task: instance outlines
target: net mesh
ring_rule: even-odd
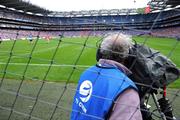
[[[149,13],[149,15],[132,15],[128,14],[119,16],[113,15],[105,16],[101,15],[97,16],[79,17],[68,17],[63,19],[50,17],[49,18],[45,12],[42,16],[35,17],[31,15],[19,13],[12,10],[1,8],[0,17],[0,21],[3,23],[0,30],[0,88],[0,119],[25,119],[40,120],[45,119],[56,120],[54,119],[64,120],[69,119],[72,111],[77,112],[84,115],[88,118],[99,119],[104,119],[93,115],[81,113],[78,111],[72,109],[72,103],[74,94],[76,91],[76,86],[80,75],[84,70],[93,65],[96,64],[95,56],[98,45],[108,33],[123,33],[132,35],[134,39],[145,45],[152,46],[164,53],[167,57],[171,59],[180,67],[179,58],[179,32],[180,28],[178,26],[179,14],[175,11],[179,11],[179,9],[175,9],[169,12],[161,10],[159,13]],[[173,113],[176,118],[180,119],[179,109],[180,111],[179,97],[180,93],[179,84],[179,79],[172,86],[167,88],[167,96],[170,100],[173,109]],[[147,104],[151,105],[150,110],[141,108],[141,109],[150,113],[154,119],[165,119],[155,100],[163,95],[151,96],[150,93],[147,97]],[[111,99],[100,96],[92,95],[92,97],[106,101],[111,101],[116,102]],[[148,86],[149,88],[157,90],[158,94],[162,92],[162,89],[153,88],[152,85],[145,85],[141,83],[135,83],[144,86]],[[103,75],[96,71],[92,71],[99,75],[110,77],[114,76]],[[128,106],[135,108],[135,112],[139,109],[137,106]],[[132,119],[134,114],[129,117],[129,120]],[[122,103],[116,103],[122,105],[129,105]],[[121,81],[126,81],[122,77]],[[13,5],[17,3],[9,3]],[[124,82],[118,87],[120,88]],[[150,20],[146,22],[149,18]]]

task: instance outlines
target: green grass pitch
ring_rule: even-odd
[[[67,81],[69,78],[69,82],[76,83],[81,73],[89,66],[96,64],[95,56],[97,47],[96,42],[102,39],[99,37],[74,37],[70,38],[63,38],[60,43],[58,50],[55,57],[51,68],[45,80],[50,81],[57,81],[55,82]],[[39,39],[33,52],[31,61],[25,74],[25,80],[42,80],[46,74],[52,58],[59,41],[58,37],[56,39],[52,39],[49,43],[45,40]],[[27,40],[17,40],[13,50],[11,59],[7,68],[5,79],[22,79],[22,75],[24,74],[25,68],[29,59],[29,56],[34,45],[35,39],[31,45]],[[145,36],[140,37],[134,37],[132,38],[141,43],[146,39],[147,39],[146,45],[158,50],[167,56],[171,53],[170,59],[180,68],[180,46],[175,39],[169,38],[160,38]],[[0,78],[4,74],[4,70],[10,55],[10,52],[14,41],[5,41],[0,44]],[[169,87],[180,88],[180,80],[177,81],[170,85]],[[172,53],[169,52],[174,49]],[[174,48],[174,47],[175,45],[178,45]]]

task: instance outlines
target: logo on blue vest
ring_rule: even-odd
[[[80,86],[79,93],[81,96],[80,98],[83,103],[84,101],[84,103],[88,101],[90,98],[92,94],[93,87],[91,81],[87,80],[85,80],[85,82],[84,80]]]

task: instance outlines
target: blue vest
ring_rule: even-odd
[[[106,119],[107,116],[113,104],[113,102],[118,96],[120,94],[125,90],[128,88],[132,88],[137,90],[137,89],[134,83],[123,73],[118,69],[114,67],[105,67],[93,66],[88,69],[81,75],[76,91],[74,98],[71,116],[71,120],[97,120]]]

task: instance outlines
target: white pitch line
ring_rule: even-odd
[[[91,66],[85,65],[74,65],[60,64],[53,64],[50,66],[57,67],[76,67],[87,68]],[[25,63],[9,63],[9,65],[13,65],[24,66],[28,64]],[[46,66],[47,67],[51,65],[49,64],[29,64],[31,66]],[[6,63],[0,62],[1,65],[8,64]]]
[[[52,48],[48,48],[40,50],[34,52],[33,54],[40,53],[41,53],[57,48],[55,47],[50,47]],[[24,55],[22,56],[29,55],[31,53],[29,52],[30,53],[17,54],[16,56],[12,56],[12,58],[17,58],[19,56]],[[9,57],[2,59],[4,60],[9,59],[7,58]],[[8,53],[8,52],[7,51],[7,53]]]
[[[33,54],[41,53],[46,52],[51,50],[56,49],[57,46],[49,48],[47,48],[39,50],[34,51]],[[30,51],[29,53],[25,53],[16,55],[17,56],[12,56],[12,58],[18,58],[20,56],[25,56],[30,54]],[[69,46],[65,44],[64,44],[59,47],[64,47]],[[8,57],[7,57],[5,58],[1,59],[4,60],[8,59]],[[8,52],[7,51],[7,53],[8,53]]]

